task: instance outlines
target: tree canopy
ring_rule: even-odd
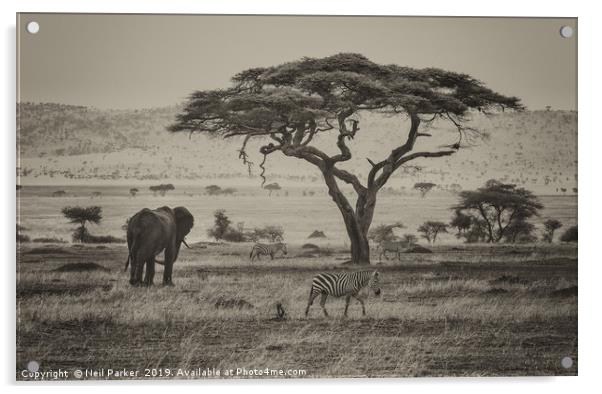
[[[430,243],[434,244],[436,240],[439,233],[447,233],[447,224],[439,221],[427,221],[419,226],[417,230],[422,236],[424,238]]]
[[[463,134],[473,130],[462,125],[468,112],[472,109],[484,112],[494,109],[522,109],[519,98],[500,95],[469,75],[447,71],[436,68],[417,69],[395,65],[381,65],[374,63],[362,55],[353,53],[342,53],[323,58],[307,58],[275,66],[246,69],[232,77],[233,87],[192,93],[186,106],[170,127],[171,131],[205,132],[226,137],[245,136],[241,152],[251,137],[267,137],[272,141],[261,148],[261,153],[268,154],[278,150],[286,155],[301,158],[320,166],[329,166],[351,159],[351,154],[345,141],[359,132],[359,121],[356,116],[364,110],[390,114],[403,114],[411,118],[413,126],[406,141],[400,140],[399,145],[384,160],[374,163],[367,186],[383,186],[392,172],[404,163],[416,158],[448,155],[454,153],[456,146],[437,152],[419,152],[404,157],[412,149],[417,138],[421,136],[418,132],[418,122],[439,119],[451,121],[460,132],[459,145]],[[337,145],[341,153],[330,156],[310,144],[315,135],[333,130],[339,133]],[[355,176],[340,170],[335,172],[336,177],[357,187],[362,187]]]
[[[488,180],[484,186],[473,191],[463,191],[459,193],[460,200],[459,204],[453,207],[456,212],[456,218],[459,214],[468,215],[473,218],[472,223],[481,227],[484,225],[488,236],[487,242],[498,242],[511,232],[512,240],[516,240],[514,236],[526,231],[531,227],[526,224],[526,220],[538,214],[543,206],[532,192],[512,184],[507,184],[494,180]]]
[[[77,206],[75,207],[66,207],[62,209],[62,212],[65,217],[70,220],[70,223],[79,224],[83,226],[87,222],[98,224],[102,219],[102,208],[98,206],[82,207]]]

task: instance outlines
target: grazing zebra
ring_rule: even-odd
[[[367,286],[373,291],[376,296],[379,296],[381,292],[379,285],[379,275],[378,271],[356,271],[358,272],[339,273],[335,274],[329,273],[322,273],[315,276],[313,280],[308,303],[305,313],[307,317],[311,305],[317,296],[321,295],[320,305],[322,308],[325,316],[329,316],[324,305],[329,294],[330,295],[336,297],[346,296],[346,302],[344,315],[346,318],[351,296],[361,302],[363,315],[366,315],[365,307],[363,297],[359,295],[360,291]]]
[[[268,244],[256,243],[253,247],[250,254],[251,262],[256,258],[260,261],[260,255],[269,255],[273,261],[275,254],[279,251],[281,251],[283,255],[287,255],[287,248],[285,243],[278,243]]]
[[[379,262],[384,254],[385,260],[388,260],[387,252],[393,252],[397,256],[398,260],[401,260],[401,254],[406,247],[407,249],[408,243],[404,241],[384,241],[379,244],[377,248],[379,252]]]

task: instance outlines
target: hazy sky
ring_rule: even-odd
[[[557,109],[576,109],[577,38],[564,39],[559,36],[560,26],[569,25],[576,29],[576,19],[494,18],[351,17],[134,15],[21,14],[18,28],[20,101],[53,102],[110,108],[137,108],[177,104],[193,90],[226,87],[232,75],[248,67],[267,66],[298,59],[303,56],[320,57],[342,52],[358,52],[379,63],[393,63],[419,68],[432,66],[471,74],[499,93],[519,96],[530,109],[539,109],[549,105]],[[40,31],[33,36],[24,29],[32,19],[40,23]]]

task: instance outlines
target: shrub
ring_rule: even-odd
[[[67,241],[61,238],[51,237],[42,237],[38,238],[34,238],[32,241],[36,243],[67,243]]]
[[[565,231],[559,239],[563,242],[577,242],[578,240],[578,231],[577,226],[572,226]]]
[[[402,228],[406,227],[400,222],[395,223],[387,225],[388,224],[382,224],[375,227],[369,230],[368,234],[368,238],[378,244],[397,240],[398,238],[394,233],[394,228]]]
[[[207,231],[208,235],[214,238],[219,241],[223,239],[226,233],[230,226],[231,222],[225,213],[225,210],[216,210],[214,213],[214,226]]]
[[[549,219],[544,222],[544,227],[543,240],[549,243],[553,243],[554,234],[556,230],[562,227],[562,223],[559,221],[555,219]]]
[[[447,224],[439,221],[428,221],[419,226],[417,230],[421,235],[424,238],[430,243],[434,244],[439,233],[447,233]]]
[[[284,231],[281,226],[277,226],[269,225],[271,226],[266,226],[262,228],[255,228],[252,234],[249,235],[250,239],[257,240],[263,239],[267,240],[271,242],[281,242],[284,238]]]
[[[98,244],[107,243],[126,243],[125,239],[119,238],[109,235],[93,236],[95,235],[88,234],[86,238],[85,238],[83,242],[86,243]]]
[[[223,235],[222,237],[225,241],[232,242],[244,242],[248,239],[247,238],[244,233],[237,229],[230,227],[229,227]]]

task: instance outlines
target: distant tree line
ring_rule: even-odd
[[[508,184],[495,180],[488,180],[484,186],[476,190],[458,191],[459,203],[452,207],[453,215],[449,224],[439,221],[426,221],[417,228],[417,232],[429,243],[434,244],[440,234],[449,233],[448,229],[452,228],[456,230],[456,237],[463,239],[467,243],[531,243],[539,241],[553,243],[555,232],[564,226],[558,219],[550,218],[544,221],[541,238],[537,238],[535,225],[528,220],[540,215],[543,206],[532,192],[512,184]],[[391,224],[382,224],[371,229],[369,233],[369,239],[377,244],[406,240],[408,245],[416,241],[416,236],[412,234],[404,234],[402,238],[393,233],[396,228],[404,228],[403,224],[398,222]],[[577,242],[577,225],[567,229],[559,238],[561,242]],[[417,183],[414,188],[420,190],[430,190],[435,184],[422,185]]]

